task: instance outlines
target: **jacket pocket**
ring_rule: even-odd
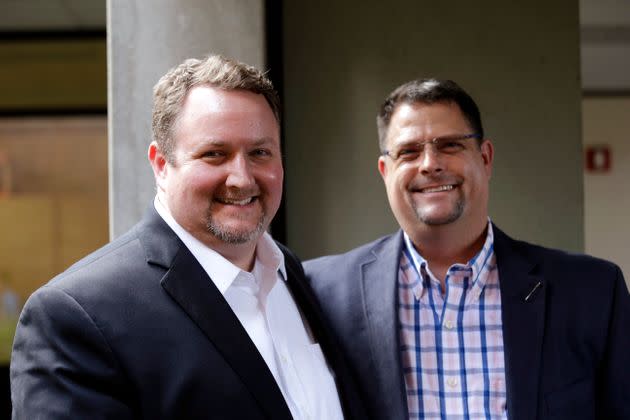
[[[559,420],[563,419],[572,420],[580,420],[595,419],[594,385],[591,378],[585,378],[564,387],[560,389],[546,394],[545,399],[548,414],[550,419]]]

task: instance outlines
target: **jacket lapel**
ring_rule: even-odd
[[[398,270],[402,243],[402,230],[374,248],[371,255],[361,264],[361,285],[364,298],[364,311],[368,325],[369,339],[374,368],[375,379],[378,384],[383,413],[376,413],[375,417],[384,416],[395,419],[407,417],[407,404],[405,394],[404,380],[401,365],[397,297]]]
[[[539,402],[538,395],[545,314],[546,286],[542,275],[538,272],[536,263],[524,252],[523,247],[518,248],[518,243],[493,226],[495,234],[495,250],[497,261],[501,294],[504,349],[506,370],[508,414],[510,419],[527,420],[535,418]]]
[[[287,284],[296,303],[307,319],[309,328],[320,345],[327,361],[334,372],[344,417],[351,419],[362,419],[367,417],[362,405],[361,400],[357,392],[357,387],[349,371],[348,363],[338,346],[333,337],[331,329],[326,326],[321,309],[318,304],[312,289],[307,284],[304,273],[298,260],[283,245],[278,244],[285,257],[285,264],[287,271]]]
[[[269,418],[291,419],[290,412],[272,375],[262,357],[235,315],[217,288],[194,257],[152,207],[146,218],[147,226],[139,228],[139,235],[146,249],[148,262],[163,266],[168,270],[162,279],[161,284],[168,294],[173,298],[204,333],[250,391],[252,395]]]

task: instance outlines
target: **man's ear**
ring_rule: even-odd
[[[385,156],[380,156],[378,160],[378,170],[381,175],[381,176],[385,182],[385,176],[386,178],[388,168],[387,168],[385,160]]]
[[[166,157],[160,149],[157,143],[154,140],[150,145],[148,149],[148,158],[150,162],[154,175],[158,189],[164,189],[164,184],[167,173],[169,166]]]
[[[488,179],[491,177],[492,171],[494,152],[494,148],[492,142],[488,139],[483,141],[480,147],[481,149],[481,153],[484,165]]]

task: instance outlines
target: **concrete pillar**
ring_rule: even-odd
[[[147,158],[147,148],[151,140],[151,121],[152,87],[168,69],[189,57],[199,57],[211,53],[220,53],[262,68],[265,60],[264,31],[264,0],[179,0],[108,0],[108,66],[109,176],[110,237],[118,236],[138,221],[155,194],[154,180]]]

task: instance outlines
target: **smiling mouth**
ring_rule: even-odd
[[[419,189],[419,192],[424,193],[430,193],[448,191],[452,190],[457,186],[453,184],[447,184],[449,185],[445,185],[430,187]]]
[[[244,206],[249,204],[257,200],[257,196],[251,196],[253,197],[242,198],[244,199],[239,199],[224,197],[218,197],[214,200],[221,204],[227,205]]]

